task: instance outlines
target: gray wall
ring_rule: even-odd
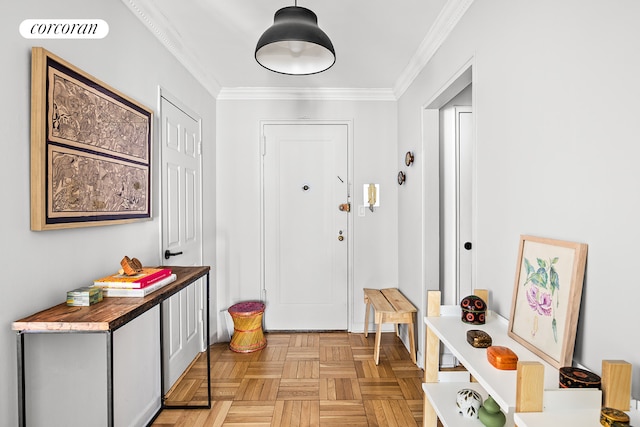
[[[2,247],[0,253],[5,279],[0,284],[6,298],[0,299],[0,426],[17,424],[15,337],[9,328],[12,321],[62,301],[66,291],[110,272],[124,254],[137,256],[147,264],[160,264],[159,219],[128,225],[33,233],[29,229],[29,140],[30,46],[41,45],[155,110],[159,84],[204,117],[205,263],[214,266],[220,286],[218,310],[238,300],[259,297],[259,121],[297,118],[354,120],[354,189],[369,181],[382,183],[386,206],[363,218],[354,217],[354,237],[352,326],[357,330],[363,317],[360,288],[398,284],[411,300],[424,302],[424,289],[438,289],[437,254],[430,251],[427,230],[437,218],[437,147],[423,146],[422,113],[424,107],[466,63],[473,63],[473,99],[477,126],[476,193],[476,278],[479,285],[491,289],[491,306],[504,316],[509,316],[519,234],[528,234],[589,243],[589,257],[577,339],[576,360],[599,373],[601,359],[625,359],[634,364],[634,396],[640,396],[640,361],[635,340],[634,303],[640,292],[634,278],[636,250],[639,170],[635,165],[640,149],[635,141],[638,131],[640,58],[636,56],[640,7],[635,1],[476,1],[399,102],[361,102],[219,101],[219,146],[214,148],[216,103],[120,2],[67,0],[63,3],[31,0],[3,5],[0,30],[5,65],[0,70],[7,97],[0,106],[5,164],[0,173]],[[17,27],[23,19],[41,17],[98,18],[108,21],[111,33],[105,40],[34,42],[20,38]],[[406,184],[399,188],[394,179],[408,150],[417,153]],[[154,213],[158,212],[158,174],[154,173]],[[86,351],[79,349],[76,357],[93,357],[100,343]],[[544,189],[545,203],[531,203],[539,188]],[[248,167],[238,167],[241,158]]]
[[[399,143],[397,155],[400,159],[408,149],[419,149],[428,155],[434,147],[417,147],[410,141],[421,141],[421,110],[469,60],[473,65],[473,100],[477,134],[476,177],[476,284],[489,289],[491,307],[509,318],[520,234],[526,234],[587,243],[589,250],[574,359],[595,372],[601,372],[601,359],[624,359],[634,365],[633,396],[640,396],[640,359],[636,311],[640,292],[636,271],[640,230],[638,223],[640,170],[637,166],[640,105],[638,101],[640,66],[638,55],[640,4],[634,1],[535,1],[492,0],[475,2],[430,62],[399,101]],[[426,177],[425,185],[408,186],[399,196],[400,283],[411,293],[423,285],[428,289],[437,289],[437,275],[430,269],[424,275],[414,254],[420,253],[424,263],[437,254],[422,250],[420,239],[411,237],[422,223],[416,211],[431,219],[436,208],[433,192],[434,172],[417,159],[416,165]]]
[[[204,162],[205,264],[213,266],[215,255],[215,101],[134,16],[122,2],[70,0],[59,2],[29,0],[18,2],[3,2],[0,18],[0,39],[2,44],[3,64],[0,72],[4,90],[4,102],[0,103],[0,114],[3,132],[2,147],[4,164],[0,170],[0,198],[2,205],[0,212],[0,256],[3,279],[0,283],[0,343],[0,426],[17,425],[16,346],[11,322],[65,300],[67,290],[90,284],[94,278],[117,271],[122,255],[136,256],[148,265],[161,264],[159,201],[159,170],[153,170],[153,220],[134,224],[41,232],[30,232],[30,51],[32,46],[42,46],[156,111],[159,85],[203,116]],[[18,26],[25,18],[97,18],[105,20],[110,26],[109,35],[103,40],[26,40],[19,35]],[[75,361],[99,356],[103,348],[102,342],[87,346],[62,339],[54,340],[44,349],[44,340],[28,339],[37,353],[30,380],[38,384],[38,372],[47,372],[50,358],[71,348],[74,359],[67,359],[67,369],[75,368]],[[154,161],[158,158],[159,127],[154,123]],[[128,332],[123,331],[122,340],[128,340]],[[120,399],[129,399],[126,389]],[[135,354],[144,359],[148,354]],[[66,390],[53,390],[59,395]]]

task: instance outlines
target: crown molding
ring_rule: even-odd
[[[324,100],[347,101],[397,101],[391,89],[384,89],[366,88],[362,89],[356,88],[296,88],[290,87],[286,88],[272,87],[244,87],[240,88],[222,88],[217,97],[218,100]]]
[[[405,69],[396,82],[393,92],[398,99],[401,97],[418,75],[431,59],[471,5],[474,0],[449,0],[445,5],[436,19],[434,24]]]
[[[291,88],[263,87],[223,88],[211,74],[202,69],[201,65],[183,47],[180,42],[180,36],[173,30],[171,25],[164,17],[153,14],[153,0],[121,0],[160,41],[214,98],[221,100],[289,100],[294,99],[317,100],[380,101],[394,101],[400,98],[417,77],[464,15],[474,0],[448,0],[441,11],[427,35],[392,88],[387,89],[383,88]]]
[[[215,98],[220,91],[221,87],[215,78],[205,71],[199,64],[183,47],[180,42],[180,36],[173,30],[171,25],[163,16],[159,16],[153,13],[152,4],[149,0],[121,0],[159,40],[178,60],[197,81]]]

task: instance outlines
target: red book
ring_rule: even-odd
[[[140,289],[151,285],[173,274],[169,268],[146,268],[145,266],[139,274],[128,276],[124,274],[116,274],[104,277],[94,281],[94,286],[131,289]]]

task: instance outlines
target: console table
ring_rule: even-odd
[[[69,306],[63,303],[37,313],[12,323],[12,329],[17,331],[18,391],[19,413],[19,426],[26,427],[24,335],[28,333],[105,333],[107,348],[107,402],[108,426],[112,427],[114,423],[113,350],[112,333],[154,307],[159,305],[175,294],[193,284],[199,279],[206,276],[206,332],[207,366],[210,365],[209,321],[210,317],[209,301],[210,297],[209,283],[210,266],[186,267],[170,266],[172,272],[176,274],[177,280],[142,298],[127,297],[123,298],[117,297],[106,298],[101,302],[87,307]],[[164,379],[163,335],[163,316],[161,308],[159,312],[160,332],[160,385],[161,407],[153,418],[157,416],[162,409],[170,409],[211,408],[211,379],[210,370],[207,370],[208,380],[208,404],[199,406],[166,406],[163,389]]]

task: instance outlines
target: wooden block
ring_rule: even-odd
[[[632,369],[632,365],[626,361],[620,360],[602,360],[602,373],[601,378],[602,382],[603,402],[603,406],[625,411],[630,411]]]
[[[428,297],[427,316],[432,317],[436,317],[440,316],[441,295],[441,291],[428,291]]]
[[[436,335],[427,326],[426,330],[425,347],[424,378],[424,382],[438,382],[439,358],[440,341]],[[432,317],[440,316],[440,311],[441,291],[428,291],[428,297],[427,316]]]
[[[484,301],[487,306],[487,310],[489,310],[489,291],[486,289],[475,289],[473,294],[479,297]]]
[[[544,367],[540,362],[523,361],[519,361],[517,365],[516,404],[516,412],[541,412],[543,408],[544,378]]]
[[[423,399],[423,427],[437,427],[438,423],[438,419],[435,410],[425,395]]]

